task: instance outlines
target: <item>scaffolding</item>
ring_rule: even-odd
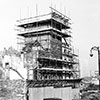
[[[28,74],[27,75],[28,80],[40,81],[41,80],[54,80],[73,79],[77,79],[80,77],[79,62],[78,55],[74,53],[74,51],[71,45],[70,37],[71,39],[71,29],[69,21],[70,20],[72,20],[58,11],[51,7],[51,12],[48,14],[38,16],[24,19],[18,20],[19,23],[18,26],[20,33],[19,32],[18,36],[24,38],[24,39],[17,38],[22,41],[17,43],[21,46],[20,49],[21,51],[24,55],[24,64],[27,69]]]

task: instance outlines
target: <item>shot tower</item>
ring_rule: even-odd
[[[24,64],[27,69],[28,82],[28,86],[30,86],[32,85],[33,87],[38,86],[65,86],[69,84],[74,84],[73,86],[75,86],[75,82],[76,83],[80,81],[79,78],[79,65],[78,54],[75,54],[73,47],[71,44],[71,41],[70,41],[72,37],[70,31],[71,29],[69,21],[71,20],[70,18],[58,11],[52,8],[51,7],[51,11],[49,14],[41,15],[34,17],[19,20],[19,22],[20,22],[18,26],[20,29],[20,33],[17,35],[23,38],[23,42],[20,42],[20,47],[22,44],[21,51],[23,52],[24,56]]]

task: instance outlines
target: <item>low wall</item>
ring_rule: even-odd
[[[38,88],[29,88],[29,100],[44,100],[46,98],[58,98],[64,100],[72,100],[72,96],[73,98],[72,93],[72,88],[70,87],[57,88],[49,87],[40,87]]]

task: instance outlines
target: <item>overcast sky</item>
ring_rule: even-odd
[[[79,49],[80,64],[81,70],[82,75],[86,76],[89,75],[92,70],[97,70],[98,66],[97,56],[97,52],[93,52],[94,54],[94,55],[91,59],[89,56],[89,52],[91,47],[94,46],[100,46],[100,0],[0,0],[0,50],[1,50],[5,47],[13,46],[16,47],[17,42],[16,37],[17,31],[15,31],[16,27],[16,20],[21,19],[19,18],[31,17],[35,15],[36,15],[36,5],[37,3],[38,13],[39,14],[41,14],[46,13],[51,5],[58,10],[67,15],[72,19],[72,30],[73,40],[75,47]]]

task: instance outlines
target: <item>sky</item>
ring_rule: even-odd
[[[98,69],[98,63],[97,52],[95,51],[93,52],[94,56],[92,58],[89,56],[91,47],[96,46],[100,46],[100,6],[100,0],[0,0],[0,49],[1,51],[4,47],[8,47],[12,46],[16,48],[17,46],[17,36],[18,32],[16,31],[17,27],[16,28],[17,23],[16,20],[18,20],[21,18],[25,18],[34,16],[38,14],[43,14],[47,13],[50,9],[48,8],[51,6],[55,8],[65,14],[69,17],[70,17],[72,21],[72,26],[71,24],[72,29],[73,43],[76,48],[79,49],[79,55],[80,63],[81,75],[84,76],[89,76],[92,71]],[[38,11],[38,13],[35,12]],[[37,11],[36,9],[37,6]]]

